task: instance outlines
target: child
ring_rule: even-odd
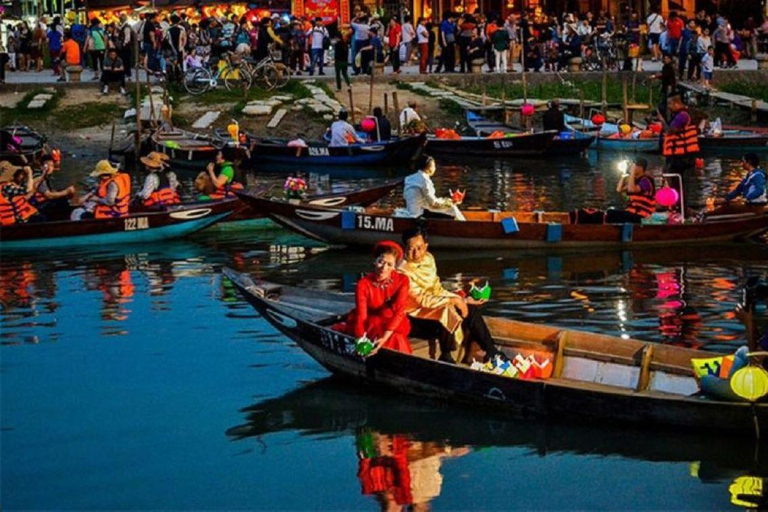
[[[707,54],[704,55],[701,61],[702,72],[703,76],[704,87],[707,89],[711,89],[710,83],[713,77],[714,65],[714,46],[709,46],[707,50]]]
[[[196,69],[202,67],[202,58],[197,55],[197,49],[193,48],[191,52],[187,56],[184,61],[184,70],[187,71],[192,69]]]

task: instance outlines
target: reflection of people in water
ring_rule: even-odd
[[[35,294],[37,279],[37,275],[30,261],[11,265],[3,265],[2,272],[0,272],[0,305],[6,310],[13,308],[26,308],[30,307]]]
[[[135,289],[129,269],[122,264],[122,268],[100,267],[89,270],[85,276],[86,288],[90,290],[98,290],[102,292],[102,301],[101,316],[103,320],[125,321],[131,311],[125,305],[132,301]]]
[[[358,474],[362,488],[362,494],[375,496],[382,511],[392,511],[399,510],[404,506],[410,505],[410,510],[429,510],[431,500],[440,495],[442,484],[442,476],[439,471],[444,457],[460,457],[470,452],[467,448],[453,448],[441,443],[410,440],[404,435],[389,435],[365,430],[357,433],[357,444],[359,461]]]

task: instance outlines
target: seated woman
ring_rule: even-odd
[[[201,172],[195,180],[195,188],[203,194],[198,196],[198,200],[220,200],[226,198],[235,197],[232,190],[244,190],[243,184],[235,181],[235,169],[232,163],[226,160],[222,152],[218,151],[215,158],[215,162],[209,163],[205,171]]]
[[[406,304],[409,288],[409,278],[395,270],[404,252],[397,243],[390,241],[383,241],[374,246],[374,270],[358,281],[355,294],[355,309],[349,313],[346,323],[337,324],[334,329],[359,338],[365,335],[374,342],[373,355],[382,347],[411,354],[412,350],[408,338],[410,323],[406,315]]]

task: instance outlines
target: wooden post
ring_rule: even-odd
[[[136,135],[134,157],[134,167],[138,168],[140,152],[141,150],[141,135],[142,131],[141,120],[141,90],[140,73],[139,58],[138,39],[134,38],[133,52],[134,54],[134,60],[136,64],[135,79],[136,93],[135,91],[136,117]]]
[[[485,106],[487,105],[487,98],[486,94],[487,94],[486,82],[484,79],[482,82],[482,105]]]
[[[389,113],[388,108],[389,107],[388,102],[388,93],[385,92],[383,95],[384,107],[384,115],[387,116],[388,116]]]
[[[582,88],[580,88],[579,91],[579,117],[580,119],[584,119],[584,112],[585,108],[584,101],[584,93]]]
[[[371,63],[371,69],[370,67],[371,74],[370,78],[369,101],[369,107],[368,109],[369,115],[372,114],[373,106],[374,80],[376,67],[376,61],[375,50],[374,53],[374,57]]]
[[[393,101],[394,115],[395,115],[398,128],[398,132],[399,134],[402,130],[402,126],[399,125],[400,116],[400,112],[398,98],[397,91],[393,91],[392,95]]]
[[[603,57],[602,62],[602,81],[601,92],[602,108],[604,112],[607,108],[607,71],[605,63],[605,59]]]
[[[351,88],[350,87],[348,91],[349,95],[349,107],[351,123],[354,124],[355,120],[355,113],[353,99],[353,93]]]
[[[503,106],[506,106],[506,92],[505,79],[506,73],[502,73],[501,80],[501,101]]]
[[[757,101],[756,99],[752,99],[751,106],[751,122],[755,123],[757,120]]]
[[[150,124],[153,128],[156,127],[155,122],[155,118],[154,103],[152,91],[150,74],[147,71],[147,88],[150,110],[149,108],[150,114],[150,118],[149,120]]]
[[[649,99],[648,104],[650,109],[653,110],[653,87],[651,86],[649,86]]]
[[[626,75],[622,74],[622,101],[623,113],[624,121],[628,123],[630,122],[628,110],[628,95],[627,82]]]
[[[631,101],[633,104],[636,103],[636,83],[637,75],[636,71],[633,71],[632,76],[631,98]]]

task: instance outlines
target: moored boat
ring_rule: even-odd
[[[0,228],[0,243],[4,250],[53,248],[92,245],[140,243],[182,237],[203,229],[229,216],[240,202],[236,198],[221,201],[201,202],[170,207],[162,211],[149,211],[132,213],[124,217],[100,219],[68,220],[68,215],[64,216],[65,220],[55,220],[44,222],[11,225]]]
[[[634,153],[660,153],[659,137],[645,139],[641,138],[615,138],[611,136],[607,136],[604,132],[600,132],[597,137],[596,148],[600,150],[617,152]]]
[[[554,136],[552,145],[548,149],[545,154],[552,156],[569,156],[581,154],[589,148],[595,141],[596,137],[587,133],[574,130],[559,133]],[[466,117],[469,128],[474,132],[476,136],[485,137],[495,133],[514,134],[519,134],[524,132],[523,130],[498,122],[483,117],[469,110]]]
[[[701,151],[716,152],[728,151],[753,152],[763,152],[768,151],[768,133],[748,130],[734,129],[735,130],[725,129],[720,136],[712,136],[700,135],[698,140]]]
[[[707,217],[704,221],[681,224],[648,225],[620,224],[571,224],[568,212],[515,212],[463,211],[466,222],[437,218],[418,219],[395,216],[392,209],[369,208],[359,211],[296,205],[254,197],[243,197],[252,207],[264,212],[277,223],[304,235],[330,244],[357,245],[371,245],[398,235],[418,222],[426,227],[430,234],[430,246],[454,249],[507,249],[624,247],[699,244],[750,238],[768,230],[768,208],[760,213]]]
[[[175,129],[171,130],[158,130],[150,136],[151,150],[166,154],[171,158],[171,166],[192,169],[201,169],[206,167],[208,163],[213,162],[217,152],[223,148],[223,142],[212,137],[183,130]]]
[[[250,157],[243,161],[242,166],[255,168],[273,164],[292,166],[316,165],[321,166],[384,166],[407,165],[422,152],[425,138],[421,135],[391,139],[387,141],[375,142],[338,147],[331,147],[327,141],[311,141],[305,146],[288,146],[288,139],[277,139],[257,138],[251,143]],[[227,151],[234,153],[233,147],[228,146]]]
[[[713,357],[713,353],[486,316],[485,321],[498,347],[511,359],[533,356],[552,365],[551,375],[545,379],[512,378],[431,359],[428,341],[412,337],[413,355],[384,349],[372,357],[364,358],[357,354],[354,339],[330,328],[355,304],[352,295],[301,289],[264,282],[257,284],[246,275],[227,269],[225,274],[253,307],[278,330],[293,340],[308,354],[333,373],[361,380],[374,386],[385,386],[404,393],[428,396],[446,401],[469,404],[498,412],[601,421],[635,422],[644,426],[661,425],[707,430],[752,430],[768,421],[768,403],[728,402],[705,398],[699,392],[692,368],[692,359]]]
[[[458,139],[447,139],[428,136],[425,151],[431,155],[451,158],[472,157],[497,158],[537,156],[545,154],[552,147],[557,131],[531,133],[525,133],[503,138],[494,138],[463,136]]]
[[[9,126],[0,127],[0,161],[8,161],[14,165],[21,165],[27,162],[31,162],[43,154],[46,140],[45,136],[26,126],[22,125],[11,125]],[[11,144],[18,147],[20,151],[9,151],[6,146]]]

